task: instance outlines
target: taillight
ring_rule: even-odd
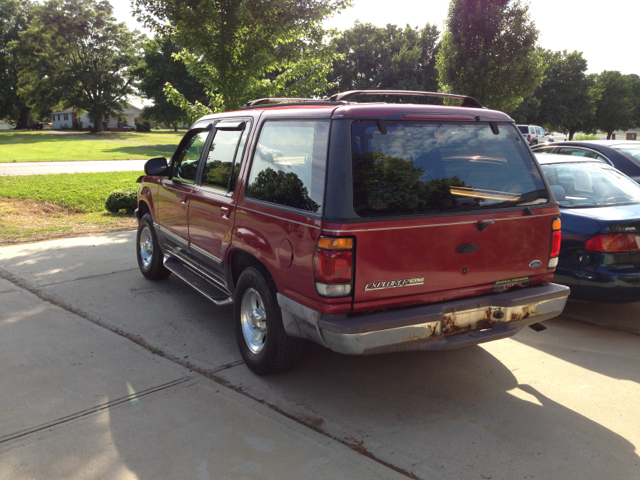
[[[550,254],[549,257],[548,268],[555,268],[558,263],[558,257],[560,252],[561,242],[561,223],[560,219],[554,219],[552,223],[552,233]]]
[[[531,135],[527,135],[527,141],[531,141],[532,136]]]
[[[585,242],[585,249],[591,251],[607,253],[628,253],[634,251],[640,251],[640,235],[634,234],[611,233],[594,236]]]
[[[318,241],[314,257],[314,275],[316,290],[321,296],[334,297],[345,296],[351,294],[353,273],[353,252],[354,242],[352,238],[344,237],[327,237],[321,236]]]

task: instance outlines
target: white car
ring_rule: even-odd
[[[531,146],[540,144],[548,142],[553,142],[553,138],[542,127],[534,125],[518,125],[518,128],[522,134]]]

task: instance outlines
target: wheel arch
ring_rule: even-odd
[[[272,279],[274,279],[266,265],[253,255],[243,250],[237,249],[229,253],[226,274],[228,288],[233,295],[237,282],[242,272],[247,268],[252,266],[257,268],[266,274]]]

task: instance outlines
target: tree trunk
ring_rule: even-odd
[[[93,119],[93,127],[92,132],[95,133],[104,132],[103,119],[102,115],[95,115]]]
[[[20,111],[19,118],[16,127],[16,129],[24,129],[27,127],[28,123],[28,116],[31,109],[30,107],[24,107],[20,109]]]
[[[613,132],[613,131],[608,132],[610,131],[606,132],[607,134],[607,140],[610,140],[612,136]]]
[[[569,129],[569,135],[568,140],[570,141],[572,140],[574,135],[577,132],[574,130]]]
[[[177,132],[178,130],[178,125],[176,125],[178,124],[174,125],[174,132]]]

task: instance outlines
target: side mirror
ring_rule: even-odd
[[[145,163],[144,170],[146,175],[157,176],[165,176],[168,172],[168,168],[167,159],[163,157],[157,157],[149,160]]]

